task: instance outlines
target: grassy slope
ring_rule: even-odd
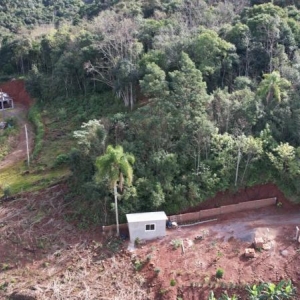
[[[76,146],[75,141],[72,136],[74,131],[79,129],[82,123],[91,119],[109,115],[124,110],[124,105],[114,98],[111,93],[104,93],[101,95],[95,95],[85,100],[77,98],[54,101],[42,107],[40,105],[36,110],[40,117],[44,127],[44,132],[40,149],[34,158],[29,169],[27,167],[24,162],[19,162],[12,167],[0,170],[0,197],[3,196],[3,189],[9,186],[9,194],[15,194],[24,191],[36,191],[46,187],[68,176],[70,172],[66,166],[56,166],[56,158],[61,154],[68,154],[72,148]],[[36,143],[38,141],[36,136]]]

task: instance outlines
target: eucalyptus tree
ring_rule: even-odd
[[[89,27],[94,36],[99,38],[95,40],[92,46],[98,53],[96,57],[93,61],[88,61],[83,65],[87,72],[95,75],[95,79],[110,87],[116,94],[124,102],[125,106],[130,106],[132,109],[136,99],[136,93],[135,89],[137,81],[137,70],[139,58],[143,50],[142,45],[137,39],[138,23],[134,18],[125,18],[121,15],[113,11],[102,11],[99,16],[95,18],[93,22]]]

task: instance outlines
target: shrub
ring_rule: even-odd
[[[59,154],[56,158],[54,164],[54,166],[60,166],[64,164],[67,164],[69,161],[69,155],[65,154]]]
[[[11,196],[11,187],[9,185],[5,185],[3,188],[3,193],[5,198],[9,198],[7,197]]]
[[[220,278],[219,279],[223,277],[224,273],[224,270],[220,268],[218,268],[216,272],[216,278]]]
[[[171,245],[172,245],[174,250],[178,249],[182,244],[182,240],[180,239],[175,239],[171,241]]]
[[[143,265],[142,261],[141,261],[138,259],[134,261],[134,268],[136,271],[140,271],[142,269]]]
[[[140,238],[137,237],[134,242],[134,244],[137,248],[138,247],[141,245],[141,241]]]
[[[290,280],[286,281],[282,280],[277,285],[273,283],[262,283],[258,285],[253,285],[252,287],[248,287],[246,290],[248,291],[250,297],[257,299],[262,299],[263,296],[264,298],[263,299],[292,299],[294,295],[296,290],[291,281]],[[280,298],[278,297],[280,294]]]
[[[170,280],[170,285],[173,286],[177,285],[176,284],[176,281],[173,279]]]

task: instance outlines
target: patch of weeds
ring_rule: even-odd
[[[151,259],[153,257],[149,254],[148,256],[147,254],[146,260],[148,263]]]
[[[154,252],[158,249],[154,246],[151,246],[151,251]]]
[[[137,282],[138,282],[140,286],[143,286],[146,281],[146,280],[143,276],[142,277],[139,273],[135,278]]]
[[[217,258],[220,259],[223,255],[223,254],[219,249],[217,252]]]
[[[235,289],[236,285],[235,283],[231,282],[229,284],[229,289]]]
[[[224,272],[225,271],[221,268],[218,268],[216,272],[216,278],[219,278],[217,279],[223,278]]]
[[[210,245],[213,249],[214,248],[217,246],[217,241],[215,240],[213,240]]]
[[[167,293],[168,293],[169,290],[167,289],[160,289],[159,294],[163,295]]]
[[[1,266],[1,271],[5,271],[10,269],[10,265],[7,263],[2,263]]]
[[[161,269],[157,267],[154,269],[154,271],[156,274],[157,276],[161,271]]]
[[[138,248],[141,244],[141,239],[138,237],[134,240],[134,244],[136,248],[137,247]]]
[[[56,251],[53,255],[55,256],[53,257],[60,257],[61,256],[61,252],[60,251]]]
[[[43,268],[47,268],[48,267],[50,263],[48,262],[43,262],[42,266]]]
[[[42,238],[38,238],[36,244],[37,248],[41,249],[45,249],[47,247],[48,243],[48,242],[47,238],[43,237]]]
[[[175,279],[171,279],[170,281],[170,285],[173,286],[177,285],[176,284],[176,283]]]
[[[105,245],[108,250],[114,253],[115,253],[119,252],[122,244],[122,240],[121,240],[118,238],[113,238]]]
[[[182,244],[182,240],[180,239],[175,239],[171,241],[171,244],[174,250],[178,249]]]
[[[138,259],[133,262],[134,268],[136,271],[140,271],[142,268],[144,264],[143,263],[143,262]]]
[[[3,192],[4,198],[6,198],[10,197],[12,193],[10,185],[5,185],[3,188]]]
[[[8,270],[12,268],[11,267],[10,264],[6,263],[2,263],[1,266],[1,271],[3,272]]]
[[[96,250],[103,248],[103,244],[99,242],[97,242],[93,240],[92,242],[93,246],[93,249]]]
[[[5,283],[0,283],[0,290],[5,291],[6,291],[7,288],[9,284],[8,282],[3,282]]]

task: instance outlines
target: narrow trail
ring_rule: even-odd
[[[19,135],[16,140],[17,140],[16,144],[13,148],[11,152],[0,162],[0,170],[8,167],[14,164],[27,158],[27,151],[25,129],[25,125],[27,126],[30,152],[31,153],[33,148],[34,142],[34,132],[32,124],[29,122],[27,117],[29,108],[33,101],[25,90],[25,86],[23,80],[15,80],[4,83],[0,87],[1,90],[7,93],[14,99],[15,109],[7,110],[3,112],[5,118],[14,117],[17,121],[20,130]]]

